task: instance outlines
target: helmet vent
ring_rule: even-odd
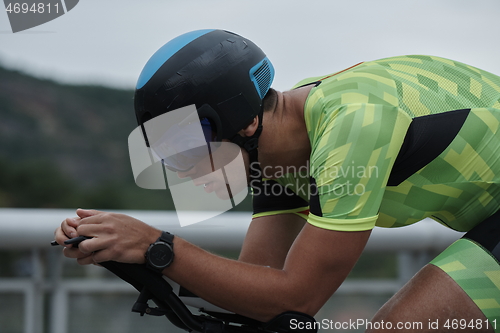
[[[250,71],[251,78],[258,92],[261,99],[263,99],[270,87],[273,79],[273,69],[269,62],[267,58],[264,58],[260,63],[253,67]]]

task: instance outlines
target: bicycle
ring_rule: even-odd
[[[236,314],[208,310],[202,307],[198,310],[203,314],[197,315],[193,314],[174,291],[172,285],[159,273],[155,272],[140,264],[127,264],[110,261],[99,263],[104,267],[117,276],[130,284],[139,291],[139,295],[132,308],[132,312],[138,313],[142,316],[146,314],[154,316],[166,316],[169,321],[176,326],[188,332],[199,333],[287,333],[291,332],[304,333],[316,333],[315,319],[307,314],[291,311],[282,313],[268,322],[262,322]],[[299,329],[292,329],[290,324],[293,319]],[[184,294],[197,297],[181,287]],[[151,307],[148,301],[153,301],[157,307]]]

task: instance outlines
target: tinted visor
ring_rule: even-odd
[[[151,148],[158,157],[169,170],[181,172],[190,170],[195,165],[212,153],[211,148],[213,149],[214,145],[206,145],[215,139],[215,132],[210,122],[206,117],[198,121],[189,121],[176,127],[172,127],[167,131],[155,142],[151,143]]]

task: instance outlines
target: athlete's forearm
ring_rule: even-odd
[[[357,260],[369,236],[371,231],[343,232],[327,230],[306,224],[301,230],[287,254],[283,265],[277,262],[274,268],[226,259],[211,254],[185,241],[179,237],[174,237],[174,262],[162,272],[204,299],[221,307],[258,320],[266,321],[283,312],[292,310],[314,315],[341,284]],[[65,256],[77,259],[80,264],[88,264],[112,260],[127,263],[145,263],[144,255],[149,245],[159,237],[160,231],[127,215],[93,211],[77,210],[80,220],[74,220],[71,226],[64,224],[56,235],[56,239],[60,245],[72,231],[79,235],[93,237],[82,242],[78,248],[65,248]],[[270,261],[258,259],[263,256],[259,254],[254,262],[265,263]],[[281,249],[287,248],[282,244]]]
[[[262,321],[266,321],[283,312],[292,310],[304,312],[305,308],[299,287],[290,272],[241,262],[220,257],[209,253],[187,242],[177,236],[174,240],[175,259],[172,265],[164,270],[164,274],[202,298],[216,305],[239,314]]]

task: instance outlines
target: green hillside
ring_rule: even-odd
[[[107,209],[174,209],[168,191],[142,190],[134,184],[128,155],[127,138],[131,131],[137,126],[133,109],[133,91],[114,89],[100,86],[66,85],[52,81],[39,79],[19,72],[0,67],[0,207],[31,207],[74,208],[79,207]],[[249,209],[248,198],[237,210]]]

